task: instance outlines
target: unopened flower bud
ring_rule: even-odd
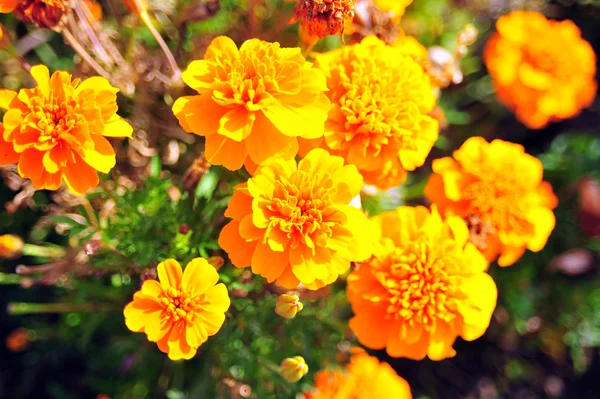
[[[294,318],[297,313],[303,309],[303,304],[299,300],[298,295],[292,294],[293,295],[283,294],[277,298],[275,312],[279,315],[287,319]]]
[[[293,383],[299,381],[302,377],[308,373],[308,366],[305,361],[303,357],[299,356],[295,356],[293,357],[284,359],[280,366],[280,374],[287,382]]]
[[[221,256],[212,256],[207,259],[207,262],[214,267],[217,271],[224,265],[225,261]]]
[[[21,255],[24,245],[23,241],[18,236],[12,235],[0,235],[0,259],[8,259],[17,257]]]

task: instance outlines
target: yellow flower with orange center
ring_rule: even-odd
[[[156,342],[160,350],[168,355],[171,360],[189,359],[193,357],[201,345],[218,332],[225,320],[225,313],[231,304],[226,286],[221,283],[217,284],[219,276],[215,268],[202,258],[195,258],[188,264],[183,272],[179,263],[172,259],[160,263],[157,268],[159,282],[155,280],[146,280],[139,291],[134,296],[134,300],[124,308],[125,323],[132,332],[145,332],[149,341]]]
[[[407,381],[398,376],[388,363],[381,362],[375,357],[362,353],[352,357],[351,361],[345,370],[323,370],[316,374],[314,387],[311,391],[303,393],[305,399],[379,399],[383,398],[406,399],[412,399],[411,391]]]
[[[550,185],[542,180],[544,168],[538,159],[525,153],[521,145],[499,140],[495,140],[490,143],[480,137],[474,137],[467,140],[460,149],[454,152],[453,156],[435,160],[433,164],[434,175],[429,180],[425,189],[426,196],[437,205],[441,213],[448,215],[457,215],[466,221],[470,230],[470,239],[489,260],[493,261],[499,256],[498,262],[499,266],[509,266],[519,259],[527,248],[535,252],[543,248],[555,225],[555,217],[552,211],[557,205],[557,200]]]
[[[324,147],[335,155],[343,157],[347,163],[356,165],[367,183],[384,189],[401,184],[406,179],[407,171],[411,171],[423,164],[438,136],[438,122],[427,114],[433,110],[435,99],[429,77],[418,63],[401,49],[389,46],[375,37],[371,36],[366,38],[359,44],[344,47],[325,54],[315,54],[315,66],[323,71],[327,77],[328,95],[333,104],[325,126],[325,134],[323,139],[303,142],[303,151],[314,146]]]
[[[324,124],[330,105],[324,93],[327,89],[323,73],[312,68],[302,55],[299,48],[281,48],[278,43],[271,43],[255,39],[247,41],[238,49],[232,40],[226,37],[218,37],[212,41],[206,52],[204,60],[193,61],[183,75],[184,82],[197,91],[199,95],[179,98],[172,108],[183,129],[206,137],[205,156],[210,163],[224,166],[232,170],[239,169],[248,158],[255,164],[260,164],[269,158],[276,156],[291,160],[298,153],[298,137],[317,138],[323,136]]]
[[[0,13],[9,13],[14,12],[18,19],[26,23],[35,24],[42,28],[52,28],[58,25],[67,10],[68,4],[66,0],[0,0]]]
[[[348,323],[361,344],[373,349],[386,349],[389,356],[422,359],[426,356],[433,360],[440,360],[456,355],[452,345],[458,336],[468,341],[478,338],[486,331],[496,304],[497,290],[494,281],[485,271],[488,265],[486,260],[473,244],[468,242],[469,233],[466,224],[459,217],[450,217],[444,222],[435,207],[430,211],[426,208],[420,207],[402,207],[375,216],[373,220],[379,228],[378,233],[379,241],[370,260],[362,263],[348,278],[347,294],[355,315]]]
[[[41,65],[31,67],[31,74],[37,83],[34,89],[21,89],[19,93],[9,90],[0,90],[0,108],[6,111],[3,118],[4,131],[0,140],[0,164],[18,163],[18,171],[22,178],[29,178],[34,188],[55,190],[59,188],[63,179],[72,192],[81,194],[97,186],[99,182],[97,172],[108,173],[115,164],[115,152],[106,137],[130,137],[133,130],[129,124],[117,115],[116,90],[105,78],[93,77],[82,81],[78,79],[72,80],[71,75],[63,71],[57,71],[50,77],[48,67]]]
[[[288,289],[293,289],[301,282],[310,289],[317,289],[334,282],[339,276],[350,268],[351,262],[365,260],[372,254],[371,224],[361,211],[348,205],[362,188],[362,178],[353,165],[344,166],[342,158],[329,155],[325,150],[315,149],[299,162],[278,159],[259,167],[247,183],[239,184],[224,215],[234,219],[222,229],[218,243],[229,255],[231,261],[237,267],[251,266],[253,272]]]
[[[537,129],[542,128],[551,122],[570,118],[579,114],[584,107],[590,106],[596,96],[597,84],[594,78],[596,71],[596,56],[590,44],[582,38],[579,28],[570,20],[559,21],[549,20],[538,12],[524,11],[515,11],[500,18],[496,23],[497,30],[487,42],[484,53],[484,61],[492,78],[498,99],[513,110],[520,121],[530,128]]]

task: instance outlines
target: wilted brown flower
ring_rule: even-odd
[[[304,28],[309,35],[321,38],[330,35],[342,34],[344,30],[345,22],[353,18],[354,16],[355,0],[298,0],[295,9],[295,17],[293,21],[300,21],[300,25]]]
[[[21,0],[14,10],[14,14],[21,20],[26,23],[34,24],[41,28],[46,28],[51,29],[57,26],[60,22],[67,9],[67,2],[64,0]]]

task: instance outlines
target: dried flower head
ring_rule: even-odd
[[[406,399],[412,399],[411,391],[407,381],[398,376],[388,363],[380,362],[377,358],[364,353],[353,356],[345,371],[336,369],[320,371],[316,374],[314,387],[311,391],[303,393],[305,399],[379,399],[383,398]]]
[[[295,317],[297,313],[303,309],[303,305],[300,301],[298,295],[294,294],[283,294],[278,296],[276,303],[275,312],[279,315],[287,319],[290,319]]]
[[[190,359],[196,354],[198,348],[211,336],[215,335],[224,323],[225,313],[231,304],[226,286],[221,283],[217,284],[219,276],[215,268],[202,258],[196,258],[189,263],[183,272],[179,263],[172,259],[160,263],[157,268],[159,282],[155,280],[144,280],[141,290],[136,293],[132,302],[124,308],[125,323],[131,331],[145,333],[149,341],[156,342],[160,350],[168,355],[171,360]]]
[[[320,38],[330,35],[339,35],[343,34],[346,21],[351,20],[354,16],[355,0],[298,0],[295,7],[295,20],[299,20],[301,25],[310,36],[314,36]]]
[[[509,266],[518,260],[527,248],[535,252],[543,248],[555,225],[555,219],[552,209],[556,207],[557,201],[549,184],[542,181],[543,167],[538,159],[525,153],[524,148],[520,145],[496,139],[490,143],[480,137],[471,137],[450,157],[434,160],[433,165],[433,173],[425,189],[426,196],[437,205],[442,214],[459,216],[467,222],[470,230],[470,239],[491,262],[499,256],[498,262],[499,266]]]
[[[391,357],[405,357],[419,360],[427,356],[434,361],[455,356],[453,344],[458,335],[468,341],[478,338],[486,331],[496,304],[497,292],[494,281],[485,271],[488,265],[486,260],[473,244],[468,242],[468,230],[464,221],[457,217],[450,217],[444,222],[435,207],[430,211],[423,207],[400,207],[396,210],[385,212],[372,218],[379,229],[379,241],[370,260],[362,263],[348,278],[347,294],[355,315],[348,324],[363,345],[373,349],[385,349]]]
[[[7,234],[9,235],[0,235],[0,259],[10,259],[19,256],[22,252],[24,245],[24,243],[20,237],[13,235]]]
[[[38,85],[32,89],[22,89],[19,93],[9,90],[0,90],[0,108],[6,111],[3,118],[3,133],[0,139],[0,164],[8,164],[18,162],[18,172],[22,177],[30,179],[33,186],[39,189],[55,190],[59,188],[63,179],[71,191],[77,194],[84,193],[98,185],[97,171],[108,173],[115,164],[115,152],[106,137],[130,137],[133,130],[129,124],[117,115],[116,90],[105,78],[94,77],[81,81],[77,79],[73,80],[70,74],[64,71],[57,71],[50,77],[48,68],[42,64],[31,68],[31,74]]]
[[[314,146],[325,148],[334,155],[343,157],[347,163],[356,165],[366,182],[384,189],[401,184],[406,179],[407,173],[422,165],[438,136],[438,122],[427,114],[434,108],[435,98],[429,77],[420,65],[402,50],[388,45],[371,35],[358,44],[344,47],[325,54],[315,54],[315,66],[323,71],[327,78],[328,92],[332,105],[326,125],[324,139],[304,141],[301,153]]]
[[[340,275],[348,270],[352,261],[366,260],[371,254],[372,228],[367,218],[360,210],[348,205],[361,190],[362,178],[353,165],[344,166],[342,158],[329,155],[324,149],[314,149],[298,163],[294,160],[287,161],[279,159],[259,167],[253,177],[246,183],[238,185],[225,213],[232,221],[223,228],[219,238],[219,244],[229,255],[231,261],[237,267],[252,266],[252,272],[263,276],[270,282],[275,281],[286,289],[295,289],[301,281],[309,289],[317,289],[334,282]]]
[[[204,60],[193,61],[183,75],[184,82],[197,91],[199,95],[179,98],[172,108],[183,129],[206,137],[205,156],[210,164],[222,165],[231,170],[238,170],[247,159],[259,165],[275,155],[291,160],[298,152],[298,137],[311,138],[321,137],[330,104],[324,93],[326,85],[322,72],[315,69],[305,59],[298,48],[281,48],[278,43],[270,43],[256,39],[246,41],[239,50],[230,38],[218,37],[212,41],[206,52]]]
[[[515,11],[500,18],[496,23],[497,33],[493,34],[485,45],[484,60],[492,79],[498,99],[514,111],[517,119],[532,129],[540,129],[552,122],[574,117],[593,102],[597,89],[597,83],[594,78],[596,71],[596,56],[591,45],[581,37],[580,29],[570,20],[559,21],[549,20],[538,12],[522,11]]]
[[[41,28],[54,28],[60,23],[68,8],[68,2],[65,0],[0,0],[0,13],[8,13],[13,12],[17,18],[26,23],[34,24]]]
[[[287,381],[291,383],[295,383],[308,373],[308,366],[305,361],[303,357],[299,356],[295,356],[293,357],[284,359],[281,363],[280,368],[280,375]]]

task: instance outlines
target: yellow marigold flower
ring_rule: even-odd
[[[469,233],[466,224],[459,217],[450,217],[444,222],[435,207],[430,211],[426,208],[420,207],[403,207],[377,215],[373,219],[379,229],[379,241],[371,259],[359,265],[358,269],[348,277],[347,293],[355,315],[350,321],[349,325],[356,335],[360,343],[371,349],[386,349],[389,356],[422,359],[427,355],[433,361],[455,356],[452,346],[458,335],[468,341],[478,338],[486,331],[496,304],[497,290],[494,281],[485,271],[488,265],[486,260],[473,244],[468,242]]]
[[[208,48],[204,60],[193,61],[183,75],[184,82],[197,91],[199,95],[179,98],[172,107],[183,129],[206,137],[205,157],[210,163],[222,165],[231,170],[239,169],[248,158],[255,164],[260,164],[275,156],[291,159],[298,153],[298,137],[317,138],[323,136],[324,124],[330,105],[324,93],[327,89],[323,73],[312,68],[310,63],[305,60],[298,48],[280,48],[279,43],[270,43],[256,39],[246,41],[239,50],[231,39],[224,37],[217,37]]]
[[[347,163],[356,165],[367,183],[384,189],[401,184],[406,179],[407,171],[411,171],[423,164],[438,136],[438,122],[427,115],[435,106],[435,96],[428,76],[417,62],[401,50],[387,45],[375,37],[371,36],[366,38],[359,44],[344,47],[325,54],[315,54],[315,67],[322,70],[327,77],[328,95],[333,104],[325,126],[325,134],[323,139],[303,142],[303,151],[314,146],[326,148],[334,155],[342,156]]]
[[[413,0],[374,0],[374,3],[383,11],[389,13],[395,23],[399,23],[401,18],[405,13],[407,7],[413,3]]]
[[[298,0],[295,7],[295,20],[299,20],[302,28],[311,36],[322,38],[329,35],[343,34],[346,21],[351,21],[354,16],[354,9],[356,0]]]
[[[303,305],[300,301],[298,295],[294,294],[283,294],[277,297],[275,312],[279,315],[287,319],[295,318],[295,315],[303,309]]]
[[[160,350],[168,355],[171,360],[191,359],[201,345],[218,332],[225,320],[225,313],[231,304],[226,286],[222,283],[217,284],[219,276],[215,268],[202,258],[195,258],[188,264],[183,272],[179,263],[172,259],[160,263],[157,268],[159,282],[155,280],[146,280],[139,291],[134,296],[134,300],[124,308],[125,323],[132,332],[145,332],[149,341],[156,342]]]
[[[379,399],[383,398],[406,399],[412,399],[411,391],[407,381],[398,376],[388,363],[381,362],[376,358],[364,353],[353,356],[345,371],[339,370],[328,370],[320,371],[316,374],[314,389],[303,394],[305,399]]]
[[[13,235],[0,235],[0,259],[8,259],[13,258],[19,256],[22,252],[24,245],[24,243],[20,237]],[[1,135],[1,129],[0,132]]]
[[[280,366],[280,375],[287,381],[291,383],[295,383],[308,373],[308,366],[302,356],[296,356],[291,358],[287,358],[283,360]]]
[[[352,261],[366,260],[372,253],[371,224],[361,211],[348,205],[362,188],[362,178],[353,165],[344,166],[342,158],[329,155],[324,149],[314,149],[300,163],[278,159],[259,167],[247,183],[239,184],[224,215],[234,219],[222,229],[218,243],[229,255],[231,262],[237,267],[252,266],[252,271],[263,276],[270,282],[275,282],[288,289],[294,289],[301,282],[310,289],[317,289],[334,282],[340,275],[348,270]]]
[[[98,185],[97,171],[108,173],[115,164],[115,152],[106,137],[130,137],[133,130],[131,126],[117,115],[116,90],[105,78],[93,77],[82,82],[78,79],[72,80],[71,75],[63,71],[57,71],[50,77],[48,67],[41,65],[31,67],[31,73],[38,85],[32,89],[22,89],[19,93],[9,90],[0,90],[0,109],[6,110],[3,119],[4,131],[0,140],[0,164],[5,164],[18,162],[18,171],[21,177],[30,179],[35,188],[55,190],[59,188],[63,179],[72,192],[81,194]]]
[[[68,4],[66,0],[0,0],[0,13],[9,13],[14,12],[17,18],[26,23],[34,24],[42,28],[54,28],[60,21],[67,10]]]
[[[480,137],[474,137],[467,140],[460,149],[454,152],[453,156],[435,160],[433,164],[434,175],[429,180],[425,189],[426,196],[437,205],[441,213],[448,215],[457,215],[467,222],[470,232],[470,239],[491,262],[500,255],[497,263],[501,266],[509,266],[519,259],[527,248],[535,252],[543,248],[555,225],[555,218],[552,210],[557,206],[557,200],[550,185],[542,180],[543,166],[538,159],[524,152],[524,148],[520,145],[496,139],[490,143]]]
[[[497,32],[491,36],[486,45],[484,53],[484,59],[494,84],[498,99],[513,110],[520,121],[530,128],[537,129],[542,128],[551,122],[570,118],[579,114],[581,110],[592,103],[596,94],[597,84],[594,78],[596,71],[596,57],[590,44],[582,38],[579,28],[570,20],[558,21],[548,20],[541,13],[526,11],[515,11],[500,18],[496,24]]]

